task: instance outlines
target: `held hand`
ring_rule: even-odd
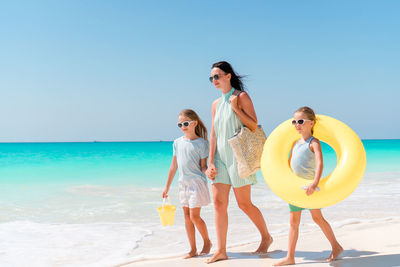
[[[307,196],[311,195],[312,194],[313,194],[317,187],[317,185],[311,184],[307,186],[306,191]]]
[[[217,174],[217,170],[214,164],[212,163],[210,163],[205,173],[209,179],[214,180],[214,179]]]
[[[162,194],[162,198],[167,198],[168,196],[168,191],[170,191],[166,188],[165,188]]]
[[[231,95],[229,99],[230,102],[233,110],[235,111],[238,110],[238,97],[235,95]]]
[[[208,178],[212,180],[214,180],[214,178],[215,176],[213,171],[209,168],[208,168],[205,173]]]

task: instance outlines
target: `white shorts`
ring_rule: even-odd
[[[181,205],[184,207],[194,208],[208,205],[211,201],[210,199],[210,195],[207,182],[201,177],[197,177],[187,180],[179,181],[178,185],[179,197]]]

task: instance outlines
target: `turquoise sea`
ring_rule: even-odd
[[[133,185],[139,187],[164,186],[166,171],[168,171],[172,156],[172,142],[93,142],[91,143],[0,143],[0,184],[17,185],[58,184],[71,185],[87,183],[106,185]],[[363,143],[367,153],[368,164],[365,172],[395,172],[400,171],[400,139],[394,140],[364,140]],[[333,150],[324,143],[322,148],[324,153],[325,173],[332,171],[336,163],[336,156]]]
[[[161,202],[161,193],[165,184],[172,156],[172,142],[93,142],[89,143],[0,143],[0,266],[107,266],[111,266],[151,258],[184,254],[188,248],[181,209],[177,209],[175,226],[165,228],[160,225],[156,208]],[[400,140],[362,140],[367,153],[367,167],[365,176],[360,185],[350,197],[338,204],[323,210],[333,227],[340,227],[349,223],[360,223],[373,220],[387,220],[399,216],[400,170]],[[260,208],[272,233],[277,236],[285,234],[288,230],[288,212],[286,204],[271,192],[259,172],[257,176],[259,181],[252,189],[253,202]],[[258,233],[247,217],[238,209],[233,196],[231,197],[228,245],[233,246],[258,240]],[[323,144],[324,161],[325,165],[324,176],[334,169],[336,162],[335,152],[328,146]],[[216,243],[213,219],[213,206],[202,208],[202,214],[209,228],[211,237]],[[302,229],[309,231],[316,230],[310,218],[305,218]],[[172,203],[178,205],[176,184],[175,180],[170,193]],[[242,239],[244,233],[248,239]]]

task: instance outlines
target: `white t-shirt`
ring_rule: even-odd
[[[202,138],[199,138],[192,140],[187,139],[183,136],[173,141],[173,155],[177,157],[178,173],[179,180],[188,180],[192,179],[196,177],[200,177],[207,181],[205,174],[201,170],[201,159],[207,158],[209,151],[208,146],[208,142]]]

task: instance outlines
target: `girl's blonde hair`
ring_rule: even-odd
[[[314,131],[314,127],[317,121],[317,119],[315,113],[312,108],[305,106],[298,109],[297,109],[295,113],[300,112],[304,114],[309,120],[314,121],[314,124],[311,130],[312,135]]]
[[[201,137],[206,140],[207,140],[207,129],[204,124],[199,117],[196,112],[190,109],[185,109],[180,112],[179,116],[183,116],[198,122],[195,129],[195,134],[200,137]]]

